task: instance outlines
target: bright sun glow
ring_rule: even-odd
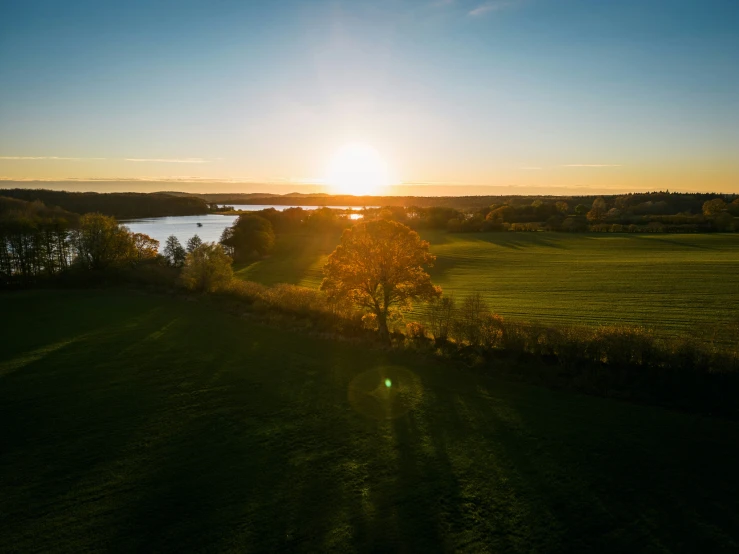
[[[387,165],[376,150],[369,146],[362,144],[350,144],[342,147],[336,153],[329,164],[327,174],[327,182],[331,188],[331,192],[338,194],[365,195],[380,194],[384,188],[390,185],[390,177]]]

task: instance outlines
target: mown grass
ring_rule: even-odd
[[[430,272],[435,283],[441,285],[445,292],[461,297],[472,292],[481,292],[493,310],[505,317],[553,324],[646,326],[667,334],[704,332],[739,321],[739,234],[666,235],[526,233],[495,233],[455,234],[428,231],[420,233],[430,244],[438,262]],[[268,284],[283,282],[315,287],[320,284],[325,259],[339,240],[339,235],[309,236],[296,234],[279,236],[273,256],[239,272],[236,276]]]
[[[0,551],[87,551],[374,551],[717,552],[739,549],[739,472],[739,424],[515,384],[400,353],[382,352],[261,327],[196,302],[117,291],[34,291],[1,295],[3,348],[0,352]]]

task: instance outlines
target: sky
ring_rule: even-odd
[[[74,190],[80,180],[98,190],[144,183],[153,190],[246,191],[321,191],[336,155],[351,144],[366,145],[385,163],[392,181],[422,190],[480,194],[488,187],[513,187],[520,192],[575,189],[739,192],[739,2],[735,0],[409,0],[142,1],[0,0],[0,180],[65,181],[64,189]]]

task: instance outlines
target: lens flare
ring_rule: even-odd
[[[393,419],[401,416],[412,410],[423,400],[423,387],[418,377],[412,372],[402,366],[381,366],[358,374],[350,383],[348,393],[348,399],[353,408],[358,412],[368,417],[379,420]]]

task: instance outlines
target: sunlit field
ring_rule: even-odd
[[[124,551],[433,551],[462,549],[472,551],[622,552],[639,550],[728,551],[739,545],[738,478],[739,424],[503,382],[494,378],[400,354],[381,352],[261,327],[199,303],[124,292],[13,292],[2,299],[15,318],[3,322],[4,347],[0,353],[0,413],[3,439],[0,460],[0,550],[8,552],[113,550]]]
[[[525,233],[453,234],[441,232],[421,232],[431,244],[431,250],[439,258],[430,273],[434,282],[459,297],[474,291],[482,292],[494,310],[505,316],[518,319],[584,325],[612,324],[643,325],[668,334],[677,334],[734,323],[739,320],[739,235],[725,234],[666,235]],[[278,237],[274,253],[271,257],[240,269],[236,276],[268,284],[284,282],[314,287],[320,285],[322,265],[339,240],[338,235],[285,235]]]

